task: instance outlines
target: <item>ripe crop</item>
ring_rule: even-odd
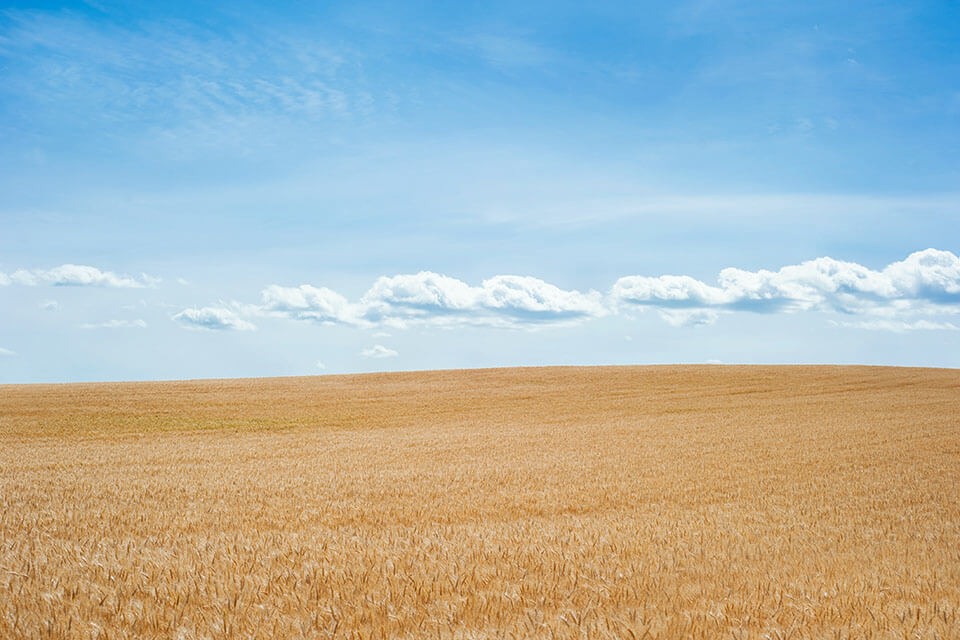
[[[480,370],[266,379],[106,384],[0,386],[0,638],[550,638],[735,637],[943,638],[960,636],[960,372],[951,370],[855,367],[672,366]]]

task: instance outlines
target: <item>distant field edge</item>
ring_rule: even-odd
[[[674,369],[722,368],[807,369],[880,369],[931,371],[960,371],[960,367],[939,367],[919,365],[840,363],[752,363],[719,362],[715,363],[657,363],[647,364],[527,365],[460,368],[408,369],[343,373],[322,373],[299,375],[205,377],[181,378],[145,378],[125,380],[103,380],[12,382],[0,383],[0,391],[14,387],[44,387],[96,385],[137,385],[142,384],[228,382],[313,379],[353,378],[441,373],[480,373],[489,372],[561,370]]]

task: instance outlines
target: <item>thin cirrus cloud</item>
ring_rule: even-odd
[[[954,324],[914,318],[916,315],[960,314],[960,258],[948,251],[925,249],[876,271],[856,263],[823,257],[774,270],[749,271],[731,267],[722,270],[715,285],[685,275],[627,276],[618,279],[607,295],[563,289],[533,277],[509,275],[494,276],[475,287],[458,279],[428,271],[379,278],[356,303],[328,288],[303,284],[297,287],[269,286],[261,294],[262,304],[221,308],[187,309],[174,317],[180,324],[214,329],[240,329],[241,315],[282,317],[328,325],[337,324],[367,328],[406,327],[413,325],[527,328],[578,323],[612,314],[653,309],[670,325],[681,327],[713,324],[723,313],[748,312],[765,314],[823,311],[866,318],[857,322],[833,322],[838,326],[897,331],[955,329]]]
[[[871,320],[851,322],[847,321],[831,321],[835,326],[880,331],[888,331],[900,333],[914,331],[960,331],[960,326],[950,322],[939,322],[927,320],[906,321],[898,320],[875,319]]]
[[[111,320],[99,323],[86,323],[79,325],[84,329],[109,329],[132,328],[147,328],[147,323],[142,319],[128,320],[116,319]]]
[[[51,269],[19,269],[10,274],[0,273],[0,285],[7,286],[14,284],[29,286],[51,285],[56,286],[92,286],[118,288],[144,288],[154,286],[159,283],[160,279],[142,273],[139,278],[126,275],[120,275],[110,271],[104,271],[92,266],[71,264],[65,264]]]
[[[57,15],[41,12],[8,10],[0,34],[7,66],[7,91],[27,107],[52,105],[79,109],[91,116],[92,125],[116,127],[116,123],[150,116],[168,136],[194,135],[211,142],[223,142],[223,136],[239,127],[278,115],[310,119],[347,116],[357,117],[385,103],[388,97],[365,83],[361,74],[348,72],[360,63],[345,50],[329,48],[317,40],[278,35],[249,39],[229,30],[212,30],[160,21],[144,21],[131,28],[89,20],[73,12]]]

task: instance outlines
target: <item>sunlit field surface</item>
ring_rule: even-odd
[[[687,637],[960,638],[960,371],[854,367],[673,366],[669,367],[544,368],[155,383],[0,386],[0,638],[598,638]]]

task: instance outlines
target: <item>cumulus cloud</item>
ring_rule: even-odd
[[[161,280],[143,273],[138,278],[127,275],[119,275],[110,271],[103,271],[95,267],[85,265],[65,264],[60,266],[45,270],[39,269],[32,270],[20,269],[9,275],[0,274],[0,285],[18,284],[25,286],[53,285],[58,286],[95,286],[119,288],[143,288],[157,285]]]
[[[396,357],[400,354],[394,350],[378,344],[370,348],[365,349],[360,352],[360,356],[367,358],[385,358]]]
[[[143,319],[127,320],[116,319],[98,323],[85,323],[79,326],[84,329],[95,329],[104,328],[108,329],[125,328],[146,328],[147,324]]]
[[[655,309],[664,321],[678,328],[713,324],[721,315],[738,312],[783,313],[818,311],[861,317],[860,328],[882,328],[887,330],[950,329],[946,324],[921,319],[917,316],[947,313],[960,314],[960,258],[948,251],[925,249],[879,270],[826,256],[773,270],[752,271],[731,267],[721,270],[715,283],[707,283],[687,275],[625,276],[616,281],[606,296],[595,291],[566,290],[531,276],[497,275],[475,286],[449,276],[428,271],[379,277],[359,299],[351,300],[332,289],[305,284],[296,287],[272,285],[261,291],[261,304],[184,310],[174,318],[184,326],[217,329],[253,329],[247,317],[279,317],[322,324],[377,329],[376,337],[385,336],[384,329],[418,326],[476,326],[522,328],[570,324],[633,310]]]
[[[231,309],[219,307],[205,307],[201,308],[187,308],[171,317],[183,327],[191,329],[252,331],[256,329],[255,325],[241,318],[239,314]]]
[[[500,275],[483,281],[478,288],[454,278],[432,272],[424,272],[379,278],[360,301],[363,317],[368,321],[402,326],[409,322],[452,323],[500,326],[529,326],[570,322],[606,315],[607,311],[601,294],[594,292],[583,293],[561,289],[542,280],[528,276]]]
[[[324,324],[357,324],[360,320],[358,310],[343,295],[324,287],[314,287],[306,284],[298,287],[283,287],[276,285],[269,286],[261,293],[262,303],[260,310],[266,314],[287,317],[299,320],[308,320]]]
[[[413,324],[451,325],[460,324],[513,327],[567,323],[607,314],[602,294],[595,292],[584,293],[564,290],[533,277],[508,275],[496,276],[482,282],[480,286],[472,286],[455,278],[432,272],[379,277],[358,301],[352,302],[332,289],[304,284],[296,287],[272,285],[261,292],[262,303],[255,312],[264,315],[310,321],[328,325],[337,324],[367,327],[403,327]]]
[[[812,309],[850,314],[892,314],[955,309],[960,302],[960,258],[948,251],[929,249],[913,254],[878,271],[857,264],[824,257],[783,267],[777,271],[749,271],[728,267],[721,271],[715,286],[688,276],[665,275],[657,277],[631,276],[620,278],[611,289],[611,303],[619,308],[651,307],[662,309],[668,321],[681,317],[668,310],[749,311],[763,313],[792,312]]]
[[[905,298],[925,299],[935,303],[954,304],[960,303],[960,258],[948,251],[941,251],[933,249],[913,253],[904,261],[892,263],[883,272],[893,285],[895,291]]]

